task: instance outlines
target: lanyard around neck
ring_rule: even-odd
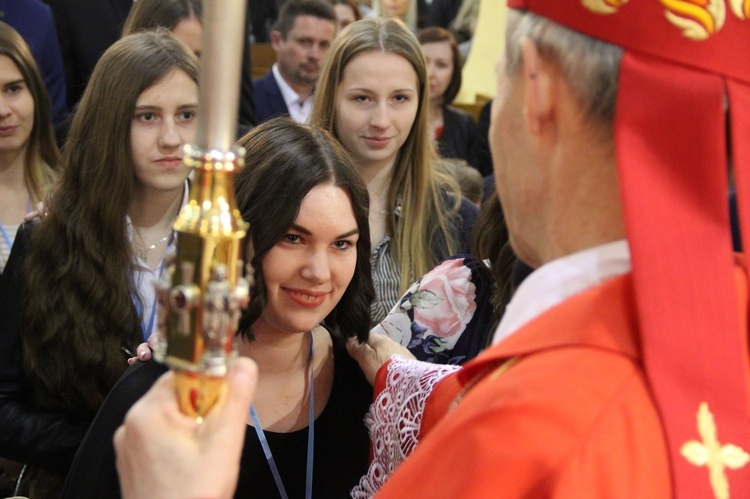
[[[314,440],[314,414],[315,410],[314,383],[314,369],[313,362],[314,344],[312,331],[310,331],[310,345],[309,354],[310,376],[309,415],[306,475],[305,498],[311,499],[312,493],[313,460]],[[275,481],[278,490],[282,499],[289,499],[266,437],[254,408],[251,404],[250,411],[250,415],[257,435],[262,447]]]

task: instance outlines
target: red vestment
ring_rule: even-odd
[[[479,497],[664,498],[672,495],[668,452],[660,419],[642,367],[631,277],[628,273],[571,298],[533,320],[505,340],[493,346],[456,373],[442,380],[426,402],[419,446],[388,480],[377,497]],[[735,269],[741,302],[747,304],[747,281],[743,269]],[[708,483],[708,469],[696,467],[695,472],[704,474]],[[502,367],[509,359],[516,359],[512,365]]]

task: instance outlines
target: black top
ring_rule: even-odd
[[[491,113],[492,98],[482,107],[477,124],[477,141],[476,164],[474,165],[484,177],[493,174],[493,165],[490,151],[489,140],[489,129]]]
[[[472,117],[467,112],[447,106],[443,110],[443,114],[444,126],[441,134],[437,141],[440,156],[444,158],[459,158],[464,160],[471,166],[477,169],[477,149],[478,133],[477,126]]]
[[[25,297],[23,264],[29,247],[33,223],[29,222],[19,227],[5,270],[0,277],[0,455],[6,457],[59,472],[66,472],[90,421],[72,418],[70,414],[38,410],[28,399],[29,389],[23,366],[21,338],[21,312]]]
[[[433,0],[427,8],[425,19],[425,27],[435,26],[439,26],[447,29],[456,16],[462,4],[462,0]]]
[[[369,439],[363,420],[372,398],[372,389],[354,360],[348,355],[343,341],[332,335],[334,356],[334,379],[329,401],[315,423],[313,497],[322,498],[349,497],[349,492],[367,471],[369,456]],[[139,363],[129,369],[115,386],[103,405],[79,449],[67,480],[61,497],[76,498],[119,497],[119,484],[116,472],[112,439],[116,428],[121,424],[128,409],[156,380],[167,368],[151,360],[146,363]],[[265,432],[289,498],[304,498],[308,430],[308,428],[285,434]],[[241,461],[240,474],[235,498],[269,498],[280,497],[254,428],[248,426]]]

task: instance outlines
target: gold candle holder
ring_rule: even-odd
[[[185,146],[183,160],[193,171],[189,203],[182,208],[173,226],[177,234],[176,251],[170,254],[163,277],[157,284],[158,317],[155,341],[155,356],[176,371],[176,384],[182,412],[202,418],[216,401],[234,352],[233,342],[240,314],[249,301],[250,283],[242,276],[241,245],[247,226],[236,207],[233,176],[243,165],[244,151],[234,146],[237,126],[242,51],[246,42],[244,25],[246,0],[205,0],[203,7],[203,31],[200,67],[198,125],[195,145]]]

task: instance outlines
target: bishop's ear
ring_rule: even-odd
[[[525,35],[520,41],[520,45],[522,57],[521,74],[525,86],[524,101],[525,116],[530,133],[539,134],[545,121],[553,117],[553,90],[551,68],[540,56],[536,43]]]

